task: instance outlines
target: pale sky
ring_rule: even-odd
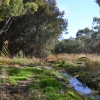
[[[69,34],[65,35],[62,36],[65,38],[69,38],[70,36],[74,37],[76,36],[76,32],[80,29],[85,29],[83,28],[87,27],[91,28],[92,27],[93,17],[100,17],[100,9],[98,5],[93,1],[95,0],[56,0],[58,8],[62,11],[63,9],[66,13],[64,17],[66,19],[68,19],[68,30]]]

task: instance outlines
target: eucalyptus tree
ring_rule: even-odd
[[[85,37],[90,38],[91,33],[90,35],[91,31],[87,26],[85,29],[80,29],[76,34],[76,38],[81,39]]]
[[[3,21],[5,22],[5,25],[3,25],[1,22],[0,25],[5,27],[0,28],[2,29],[1,30],[0,34],[2,34],[4,32],[8,31],[8,27],[9,28],[12,21],[12,19],[13,19],[17,16],[21,16],[26,14],[35,13],[33,12],[37,11],[38,7],[37,4],[33,3],[34,2],[29,2],[23,3],[23,0],[2,0],[0,3],[0,22]]]
[[[67,20],[63,19],[64,11],[61,12],[57,6],[55,1],[51,4],[47,1],[49,0],[24,0],[24,3],[31,2],[33,2],[37,4],[38,6],[38,11],[37,11],[33,14],[28,14],[20,17],[16,17],[12,24],[10,29],[9,32],[10,36],[8,36],[6,37],[10,40],[9,45],[9,49],[12,54],[12,55],[17,53],[18,51],[22,50],[26,56],[30,56],[32,57],[33,55],[37,57],[40,57],[45,56],[48,51],[50,52],[50,49],[52,49],[54,45],[58,40],[59,35],[64,31],[67,31]]]
[[[79,30],[76,34],[76,39],[77,39],[82,42],[82,50],[86,55],[88,51],[89,53],[89,48],[88,43],[90,42],[91,34],[92,31],[87,27],[84,29]]]
[[[61,41],[58,42],[60,43],[56,44],[56,45],[52,52],[57,53],[55,54],[62,53],[81,53],[81,42],[79,40],[75,39],[64,39]]]
[[[33,12],[37,11],[38,7],[37,4],[28,2],[24,4],[23,1],[24,0],[3,0],[2,2],[1,0],[0,7],[0,21],[4,20],[10,17],[19,16],[23,15],[30,12],[31,13],[35,13]]]
[[[9,30],[8,30],[10,27],[12,22],[16,20],[16,17],[20,17],[27,14],[28,16],[28,14],[32,14],[39,9],[38,8],[38,7],[36,3],[32,2],[28,2],[24,3],[23,0],[1,0],[0,3],[0,51],[2,48],[3,43],[6,39],[10,41],[11,37],[10,38],[10,34],[7,34]],[[16,28],[16,25],[15,26]],[[2,34],[3,33],[5,34]]]
[[[95,46],[94,47],[96,48],[95,53],[96,51],[99,55],[100,53],[100,18],[96,17],[94,17],[93,20],[93,24],[92,28],[93,32],[92,31],[91,37],[94,42]]]

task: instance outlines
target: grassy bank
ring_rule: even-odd
[[[69,61],[64,58],[62,60],[63,55],[57,56],[51,55],[45,60],[35,59],[37,58],[31,59],[24,59],[20,58],[8,59],[6,58],[7,65],[0,66],[0,85],[1,83],[0,89],[1,93],[0,94],[1,100],[85,100],[85,97],[78,93],[70,86],[67,78],[63,76],[59,73],[62,70],[67,71],[74,76],[78,75],[81,81],[86,82],[86,77],[85,80],[81,80],[85,78],[81,78],[84,77],[90,72],[91,74],[90,66],[86,73],[86,68],[88,67],[78,65],[76,62],[78,62],[78,58],[72,62],[72,61],[73,60]],[[1,59],[1,62],[5,60],[3,59]],[[88,100],[94,100],[90,98],[89,98]],[[84,72],[86,74],[83,74]],[[82,74],[80,74],[81,72]],[[72,58],[72,55],[71,56]],[[82,75],[84,76],[81,76]]]
[[[58,55],[58,57],[57,57],[59,61],[59,63],[56,63],[55,66],[57,69],[62,70],[62,69],[67,71],[69,73],[74,76],[77,76],[78,79],[85,84],[93,89],[100,91],[100,56],[96,55],[86,55],[80,54],[81,55],[70,54],[72,55],[64,54],[60,55],[62,54]]]
[[[1,66],[0,69],[0,85],[1,83],[0,90],[0,99],[3,100],[76,100],[84,100],[83,96],[79,94],[72,88],[69,85],[68,79],[61,75],[58,71],[53,68],[49,64],[41,65],[38,61],[38,63],[35,62],[35,63],[30,62],[26,63],[22,62],[26,59],[21,59],[20,61],[17,59],[13,61],[11,59],[11,63],[9,60],[9,65],[7,66]],[[26,65],[27,63],[27,67]],[[37,65],[35,64],[39,64]],[[31,60],[32,62],[32,59]],[[31,65],[33,66],[30,66]]]

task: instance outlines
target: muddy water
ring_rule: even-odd
[[[67,77],[68,77],[70,85],[74,87],[73,88],[78,92],[81,93],[86,96],[89,97],[91,96],[92,97],[96,99],[96,100],[100,100],[100,96],[95,93],[97,92],[92,91],[89,87],[83,84],[76,78],[71,76],[66,73],[63,73],[61,74]]]

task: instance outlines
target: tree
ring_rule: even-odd
[[[0,6],[0,21],[4,20],[11,17],[18,16],[26,14],[30,12],[31,13],[32,11],[32,13],[36,11],[37,11],[38,7],[37,4],[33,3],[29,3],[29,2],[25,4],[24,5],[23,0],[3,0]]]
[[[100,0],[95,0],[95,1],[100,7]]]
[[[24,3],[23,0],[2,0],[0,3],[0,50],[1,50],[3,42],[4,41],[7,39],[8,39],[8,36],[10,39],[10,33],[9,35],[7,34],[6,33],[8,30],[12,22],[12,20],[15,20],[17,16],[18,17],[19,16],[20,17],[27,14],[28,15],[29,14],[33,14],[36,10],[37,12],[38,7],[36,3],[32,2],[28,2]],[[4,32],[5,34],[1,34]]]
[[[87,38],[85,37],[90,38],[91,32],[91,30],[87,27],[84,29],[79,30],[76,34],[76,38],[78,39]]]
[[[92,31],[91,37],[94,42],[95,47],[94,45],[95,49],[96,47],[95,53],[96,51],[99,55],[100,53],[100,18],[96,17],[94,17],[93,20],[93,24],[92,28],[93,32]]]
[[[61,41],[60,40],[58,44],[56,44],[55,48],[51,51],[56,54],[61,53],[81,53],[80,49],[81,51],[81,42],[79,40],[73,39],[66,39],[68,40],[64,39]]]
[[[5,27],[2,27],[0,34],[2,34],[4,32],[8,31],[9,28],[11,24],[13,19],[15,18],[13,17],[20,16],[27,14],[34,13],[36,10],[37,12],[38,7],[37,4],[33,3],[30,3],[28,2],[24,4],[23,1],[24,0],[3,0],[2,2],[1,0],[0,9],[0,21],[4,21],[3,20],[5,21],[5,25],[2,25]]]
[[[61,31],[67,31],[67,20],[63,19],[64,12],[59,11],[59,8],[55,5],[56,3],[54,2],[53,1],[51,6],[50,2],[49,4],[47,0],[24,0],[25,5],[28,1],[31,2],[33,2],[37,4],[38,6],[38,11],[33,14],[27,14],[23,16],[19,16],[14,19],[10,29],[8,32],[9,35],[6,34],[6,35],[5,39],[6,37],[9,41],[9,49],[12,56],[15,54],[15,55],[21,50],[23,51],[24,55],[32,57],[33,56],[38,57],[42,57],[46,55],[48,54],[46,53],[50,53],[50,51],[54,46],[55,44],[58,40],[59,35],[63,32]]]
[[[87,53],[89,48],[88,47],[88,43],[91,37],[91,30],[87,27],[84,29],[79,30],[76,34],[76,39],[80,40],[82,43],[82,50],[86,55]]]

